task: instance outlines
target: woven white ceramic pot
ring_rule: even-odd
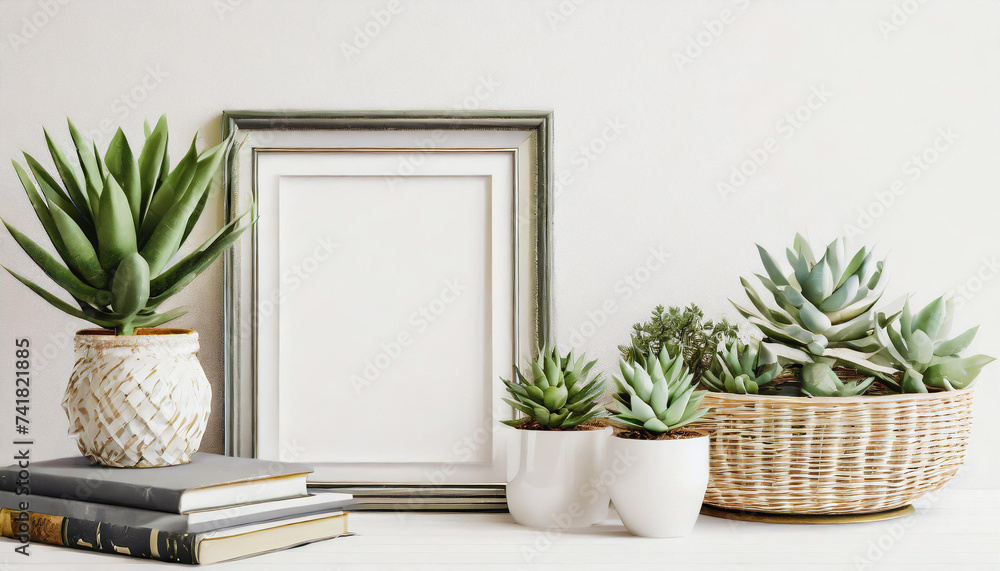
[[[135,335],[115,336],[111,331],[91,329],[78,332],[74,338],[76,363],[62,403],[69,420],[69,434],[76,439],[81,453],[95,463],[115,467],[155,467],[188,463],[199,448],[211,409],[211,387],[197,358],[198,336],[195,331],[179,329],[137,329]]]
[[[521,525],[545,529],[562,529],[589,526],[603,521],[608,515],[610,498],[601,476],[611,427],[598,429],[571,431],[517,429],[520,436],[519,466],[516,476],[507,484],[506,493],[508,508],[514,520]]]

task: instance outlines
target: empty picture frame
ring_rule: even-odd
[[[504,391],[499,379],[548,339],[551,205],[549,195],[550,112],[369,112],[303,113],[238,111],[224,113],[225,134],[236,136],[225,174],[227,220],[243,214],[254,204],[258,222],[226,257],[226,453],[314,465],[311,486],[350,488],[359,495],[383,495],[401,500],[399,505],[501,505],[507,453],[500,421],[516,416],[501,399]]]

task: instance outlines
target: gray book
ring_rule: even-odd
[[[91,464],[82,456],[31,463],[26,481],[19,478],[19,468],[15,465],[0,469],[0,490],[14,492],[23,487],[32,495],[115,505],[180,514],[231,506],[302,496],[306,495],[306,478],[313,470],[306,465],[196,453],[189,464],[155,468],[113,468]]]
[[[115,525],[148,528],[177,534],[199,533],[232,527],[306,515],[340,510],[353,501],[350,494],[332,493],[305,496],[180,514],[34,495],[18,495],[12,492],[0,491],[0,507],[20,511],[21,502],[29,504],[26,511],[80,520],[111,523]]]

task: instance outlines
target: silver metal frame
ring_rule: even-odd
[[[406,130],[415,129],[486,130],[534,130],[536,134],[536,177],[534,181],[533,233],[535,237],[534,291],[535,341],[540,344],[549,341],[551,317],[550,283],[551,259],[552,174],[550,164],[552,137],[552,112],[270,112],[228,111],[224,114],[224,136],[235,134],[238,147],[242,130]],[[238,308],[239,276],[236,271],[236,249],[229,250],[225,258],[225,450],[228,455],[257,456],[256,416],[257,286],[257,235],[255,227],[251,230],[252,308],[249,347],[242,347],[240,333],[245,317]],[[472,484],[443,484],[316,482],[309,486],[351,491],[360,501],[353,509],[395,510],[496,511],[506,508],[502,483]],[[224,179],[226,221],[238,216],[236,152],[235,148],[227,158]],[[257,152],[343,152],[347,151],[400,152],[400,148],[375,149],[371,148],[333,149],[260,147],[253,149],[255,182]],[[251,351],[251,383],[240,370],[241,351]],[[518,275],[517,214],[515,210],[514,257],[515,299],[517,295]],[[249,420],[252,426],[250,443],[241,441],[241,426]],[[467,148],[469,152],[517,151],[513,149]],[[515,300],[514,348],[518,347],[517,305]],[[422,149],[420,151],[463,151],[459,148]],[[245,404],[248,397],[252,410],[241,410]],[[252,394],[243,396],[242,390],[248,386]]]

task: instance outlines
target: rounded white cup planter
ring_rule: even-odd
[[[512,516],[519,525],[540,528],[568,528],[589,526],[604,521],[609,511],[609,494],[601,479],[611,428],[570,431],[516,429],[520,434],[519,470],[506,487],[507,505]]]
[[[698,517],[709,480],[709,435],[703,432],[700,437],[666,440],[640,440],[615,437],[610,439],[607,469],[614,475],[610,490],[612,500],[625,526],[630,533],[638,536],[660,538],[688,536]]]
[[[199,448],[211,409],[211,387],[197,358],[198,336],[195,331],[179,329],[137,329],[135,335],[117,336],[106,330],[82,330],[75,335],[76,363],[62,403],[70,423],[69,432],[76,440],[81,453],[94,463],[116,467],[154,467],[187,463]]]

